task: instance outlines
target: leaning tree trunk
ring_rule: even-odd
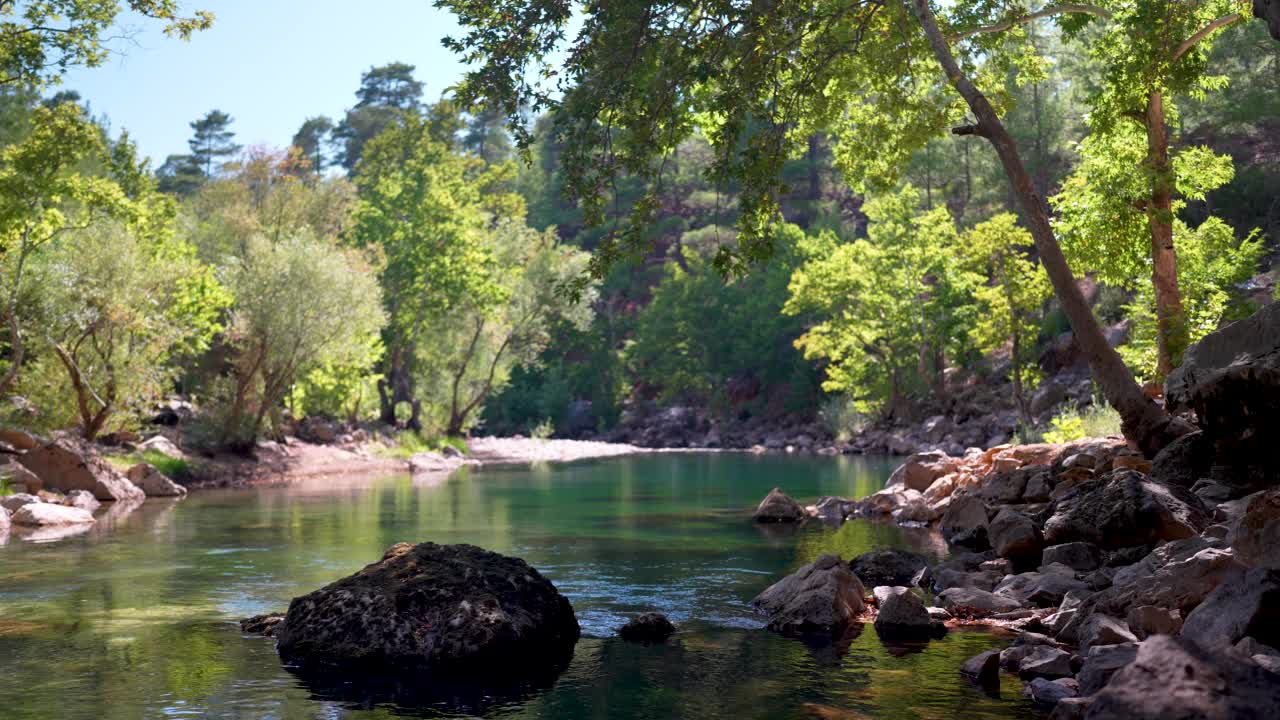
[[[938,25],[928,0],[912,0],[915,13],[925,33],[934,55],[952,85],[962,97],[977,120],[976,126],[960,131],[985,137],[993,146],[1011,183],[1012,191],[1023,211],[1041,261],[1073,330],[1076,339],[1087,359],[1093,376],[1109,402],[1120,413],[1124,435],[1147,455],[1152,456],[1174,439],[1190,430],[1186,424],[1176,420],[1144,394],[1118,353],[1108,344],[1099,324],[1079,289],[1052,229],[1046,205],[1034,188],[1032,180],[1023,163],[1016,144],[987,98],[961,70]]]
[[[1151,244],[1152,278],[1155,295],[1158,331],[1157,346],[1158,351],[1157,380],[1162,381],[1179,364],[1188,342],[1188,332],[1178,283],[1176,254],[1173,237],[1172,178],[1169,155],[1169,145],[1162,94],[1156,91],[1149,94],[1145,117],[1148,145],[1147,161],[1153,178],[1147,210]]]

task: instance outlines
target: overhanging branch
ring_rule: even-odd
[[[1087,4],[1057,4],[998,23],[969,30],[949,36],[948,41],[952,43],[958,42],[980,34],[1003,32],[1015,26],[1026,24],[1042,18],[1065,14],[1089,14],[1108,19],[1113,16],[1111,11],[1099,6]]]
[[[1225,26],[1242,19],[1241,13],[1234,13],[1219,18],[1213,21],[1182,43],[1175,51],[1170,62],[1175,62],[1196,44],[1215,31]]]

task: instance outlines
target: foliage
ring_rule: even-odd
[[[246,448],[258,437],[268,416],[278,413],[279,404],[294,383],[317,368],[355,366],[369,359],[370,341],[382,328],[381,294],[374,275],[353,255],[301,231],[274,242],[260,235],[249,239],[245,254],[230,267],[229,282],[236,299],[227,334],[227,342],[234,351],[232,385],[222,419],[221,441],[231,447]]]
[[[1259,233],[1255,231],[1239,241],[1230,227],[1217,218],[1210,218],[1194,230],[1180,221],[1175,222],[1175,242],[1179,258],[1179,270],[1190,340],[1194,342],[1217,329],[1222,323],[1247,317],[1255,308],[1240,299],[1240,287],[1255,274],[1264,249]],[[1152,379],[1156,365],[1156,345],[1157,331],[1151,284],[1139,284],[1133,299],[1124,309],[1134,324],[1129,343],[1120,348],[1121,355],[1140,378]]]
[[[768,268],[728,282],[701,256],[689,249],[684,250],[681,259],[670,264],[665,279],[653,290],[652,299],[637,318],[634,339],[627,344],[625,352],[630,377],[643,386],[660,389],[659,400],[727,406],[729,389],[735,383],[772,389],[782,387],[799,377],[810,406],[816,385],[812,371],[790,342],[803,332],[809,318],[802,314],[782,315],[791,274],[803,261],[798,251],[804,233],[794,225],[777,227],[780,254]]]
[[[1084,408],[1068,407],[1055,416],[1050,422],[1050,428],[1043,433],[1042,441],[1048,443],[1064,443],[1085,438],[1116,436],[1121,435],[1121,420],[1118,413],[1104,403],[1095,403]]]
[[[821,319],[795,342],[808,357],[826,359],[824,390],[851,393],[862,412],[881,412],[893,418],[909,414],[911,397],[930,387],[940,389],[946,357],[955,357],[969,350],[964,329],[972,324],[973,307],[969,299],[979,279],[959,261],[959,236],[950,215],[942,208],[920,213],[920,193],[909,185],[897,193],[878,196],[863,208],[870,219],[867,238],[841,244],[827,234],[805,245],[809,260],[792,275],[791,296],[783,310],[788,313],[813,312]]]
[[[1039,371],[1035,343],[1039,324],[1036,315],[1052,294],[1049,282],[1043,268],[1029,256],[1033,249],[1030,234],[1018,226],[1012,214],[1004,213],[978,224],[963,234],[960,244],[983,276],[990,278],[987,283],[978,285],[973,292],[978,308],[968,332],[974,345],[980,352],[989,353],[1008,347],[1015,402],[1025,421],[1029,422],[1026,393],[1036,385]]]
[[[125,8],[136,14],[163,22],[165,34],[186,40],[195,32],[209,28],[214,18],[208,11],[197,11],[185,16],[176,0],[128,0],[124,3],[114,0],[52,0],[17,4],[10,2],[0,4],[0,85],[42,85],[56,83],[69,67],[81,65],[92,67],[103,64],[113,51],[102,34],[116,23]]]
[[[364,154],[365,145],[403,117],[419,113],[424,86],[413,77],[414,66],[398,62],[376,67],[362,74],[360,87],[357,91],[357,104],[347,112],[344,118],[332,131],[333,139],[338,146],[338,162],[350,173],[354,173],[357,165]]]

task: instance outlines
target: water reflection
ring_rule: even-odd
[[[828,551],[847,558],[878,546],[904,547],[936,556],[944,550],[929,533],[859,520],[835,530],[810,522],[784,536],[766,535],[747,518],[757,502],[774,485],[805,503],[827,494],[855,497],[878,490],[892,464],[862,459],[668,455],[578,465],[459,473],[444,479],[408,478],[195,494],[178,503],[150,501],[83,534],[47,543],[12,542],[0,550],[0,707],[5,718],[132,718],[177,715],[218,718],[378,718],[401,714],[431,716],[469,709],[482,715],[527,718],[811,718],[805,703],[873,717],[1025,717],[1030,712],[1013,691],[995,700],[964,684],[955,670],[964,659],[999,642],[987,634],[953,633],[920,651],[900,656],[868,627],[839,647],[818,647],[765,632],[748,601],[782,575]],[[286,607],[289,600],[376,560],[393,542],[466,542],[527,559],[571,598],[585,635],[559,680],[484,700],[413,698],[392,692],[345,696],[335,687],[300,680],[282,667],[270,639],[242,635],[235,620]],[[644,647],[618,642],[615,629],[634,613],[664,610],[681,628],[668,645]]]

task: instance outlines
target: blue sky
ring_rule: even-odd
[[[165,37],[158,26],[130,16],[123,24],[137,30],[132,44],[114,44],[125,52],[97,68],[80,68],[69,71],[61,88],[78,90],[96,114],[108,117],[114,133],[127,128],[144,154],[151,156],[157,165],[169,154],[186,152],[190,122],[215,107],[232,114],[238,143],[284,146],[306,117],[322,114],[338,119],[353,103],[361,72],[372,66],[400,60],[417,66],[417,77],[426,83],[426,98],[433,99],[462,76],[463,66],[440,43],[441,37],[458,32],[451,13],[432,7],[430,0],[367,0],[357,3],[328,0],[185,0],[184,6],[211,10],[217,17],[212,29],[196,35],[187,43]]]

